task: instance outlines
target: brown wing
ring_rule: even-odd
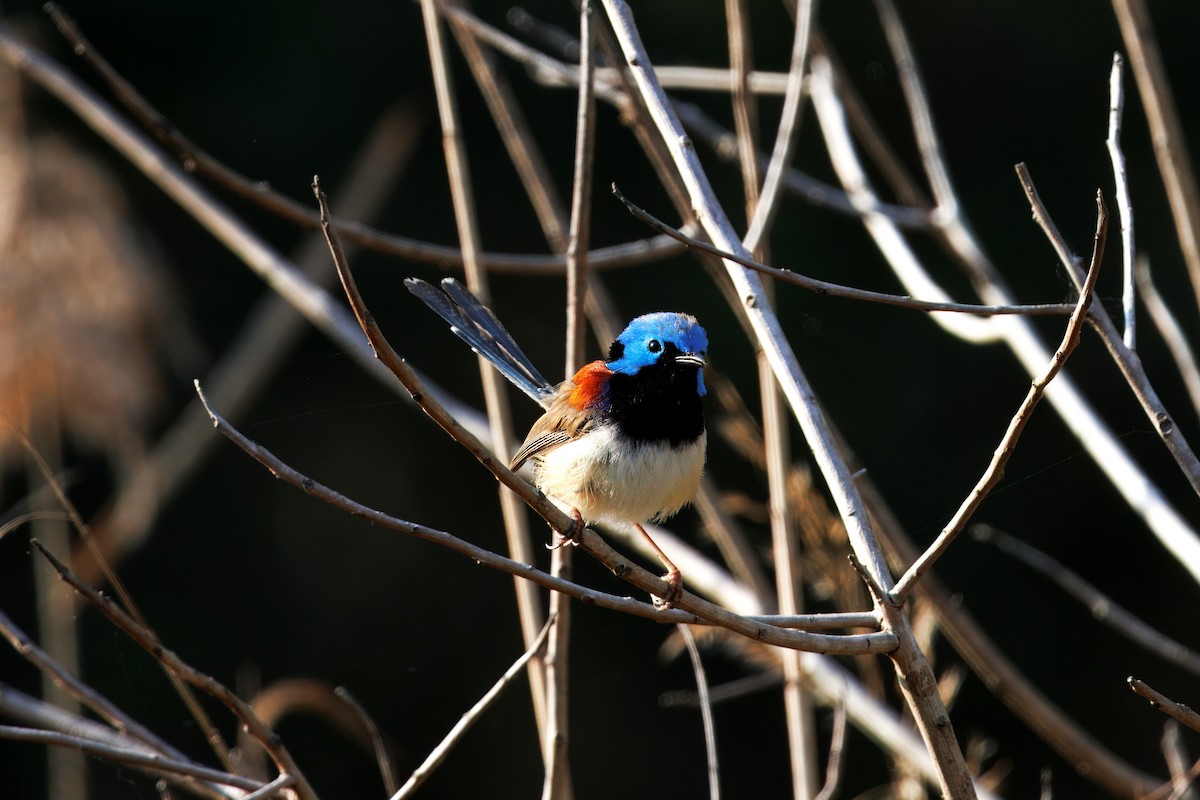
[[[594,361],[582,367],[573,378],[557,387],[554,399],[545,414],[534,423],[525,441],[512,458],[510,469],[517,470],[529,459],[539,457],[587,432],[597,419],[605,394],[607,377],[612,374],[602,361]]]
[[[585,433],[592,425],[596,415],[593,409],[576,409],[571,406],[569,395],[560,393],[545,414],[533,424],[524,442],[514,455],[510,463],[510,469],[517,470],[527,461],[533,458],[537,458]]]

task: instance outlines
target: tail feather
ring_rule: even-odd
[[[423,280],[410,278],[404,282],[410,291],[451,325],[451,331],[469,344],[476,353],[486,358],[510,381],[541,405],[546,406],[553,393],[553,386],[541,375],[491,310],[482,304],[462,284],[451,278],[444,279],[439,288]]]

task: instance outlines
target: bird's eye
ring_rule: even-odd
[[[655,353],[661,351],[662,347],[661,343],[657,340],[651,339],[647,344],[647,348],[650,352]]]

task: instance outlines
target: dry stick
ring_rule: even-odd
[[[1200,460],[1180,432],[1150,382],[1138,354],[1125,346],[1113,322],[1102,306],[1097,306],[1089,317],[1091,323],[1100,335],[1110,354],[1148,418],[1196,493],[1200,495]],[[1017,169],[1022,185],[1033,208],[1035,218],[1052,241],[1063,263],[1078,285],[1080,281],[1078,262],[1046,211],[1026,166],[1018,163]],[[1193,541],[1187,550],[1181,547],[1176,556],[1195,575],[1200,576],[1200,561],[1188,561],[1185,555],[1200,557],[1200,541]]]
[[[486,305],[490,300],[487,277],[477,258],[481,249],[472,182],[462,132],[454,86],[442,37],[441,21],[437,12],[438,0],[422,0],[421,7],[441,126],[445,164],[468,289]],[[504,378],[481,354],[477,359],[490,429],[492,452],[505,459],[515,450],[512,416]],[[500,485],[499,498],[509,552],[518,561],[532,563],[534,559],[532,540],[525,512],[516,496]],[[540,598],[530,583],[514,579],[514,587],[523,636],[527,645],[545,620]],[[530,672],[534,711],[540,733],[546,726],[545,693],[546,689],[544,669],[536,665]],[[328,235],[330,214],[319,194],[321,218]],[[549,744],[542,740],[543,750]]]
[[[979,541],[992,542],[1000,551],[1012,556],[1048,578],[1086,607],[1096,619],[1163,659],[1196,675],[1200,675],[1200,654],[1158,631],[1128,611],[1060,562],[1031,545],[990,526],[978,525],[972,528],[972,536]]]
[[[684,624],[678,624],[677,629],[684,641],[692,666],[697,686],[698,705],[701,713],[706,749],[706,755],[710,800],[720,800],[720,779],[719,764],[716,745],[715,726],[713,718],[707,678],[697,645],[689,627]]]
[[[1151,705],[1179,722],[1195,731],[1200,732],[1200,715],[1189,707],[1174,701],[1154,689],[1144,682],[1131,676],[1126,679],[1131,689],[1137,694],[1148,701]]]
[[[586,338],[585,304],[588,291],[588,271],[587,250],[589,245],[595,147],[595,119],[593,30],[594,17],[590,0],[580,3],[580,64],[581,78],[578,96],[574,162],[567,255],[565,375],[570,376],[584,363]],[[546,771],[542,796],[544,800],[560,800],[573,796],[568,757],[569,743],[568,666],[571,607],[567,597],[554,592],[550,599],[550,613],[555,621],[546,653],[549,692],[547,697],[549,730],[544,740]],[[573,570],[573,554],[570,546],[558,546],[551,553],[551,573],[570,578]]]
[[[1180,245],[1197,300],[1200,305],[1200,226],[1200,196],[1187,148],[1187,140],[1180,121],[1148,11],[1144,0],[1112,0],[1151,131],[1154,152],[1170,205]]]
[[[1136,463],[1066,375],[1050,386],[1047,396],[1061,418],[1122,496],[1165,547],[1200,581],[1200,537]],[[894,14],[889,24],[889,41],[895,51],[903,88],[926,171],[933,186],[941,193],[934,231],[948,250],[954,254],[983,300],[995,303],[1012,303],[1012,293],[971,232],[963,216],[949,178],[932,119],[928,99],[902,25]],[[1026,320],[1013,320],[1001,326],[1004,339],[1031,376],[1041,369],[1050,355],[1033,328]],[[1072,260],[1071,272],[1078,275],[1077,285],[1082,282],[1082,274]]]
[[[761,283],[756,274],[727,260],[726,268],[759,342],[764,349],[828,485],[846,527],[852,547],[872,575],[888,591],[892,580],[849,470],[834,441],[828,425],[772,310],[765,302]],[[692,145],[653,74],[654,70],[632,19],[632,13],[624,0],[604,0],[604,5],[640,91],[686,185],[698,219],[716,246],[741,255],[747,255],[713,192]],[[909,622],[901,610],[883,606],[884,625],[897,633],[898,647],[891,654],[903,692],[936,763],[942,792],[953,798],[974,798],[975,790],[927,660],[916,645]]]
[[[1071,316],[1059,347],[1042,373],[1035,377],[1017,412],[1011,420],[984,473],[970,493],[933,543],[909,568],[890,593],[891,601],[902,605],[915,584],[949,547],[990,492],[1001,479],[1005,468],[1034,410],[1040,401],[1047,386],[1056,376],[1079,343],[1082,330],[1089,311],[1106,241],[1108,218],[1102,195],[1098,190],[1096,199],[1097,207],[1097,219],[1091,263],[1075,310]]]
[[[537,489],[496,460],[482,443],[463,427],[432,397],[427,394],[421,381],[404,359],[400,358],[383,336],[359,293],[335,232],[327,225],[326,235],[346,293],[374,352],[387,368],[393,372],[427,414],[455,440],[461,444],[503,484],[514,491],[557,531],[569,530],[575,521]],[[768,643],[805,649],[812,647],[818,652],[846,652],[845,641],[856,637],[830,637],[797,631],[787,631],[760,624],[708,602],[685,590],[676,607],[712,624],[717,624]],[[652,594],[661,593],[666,585],[662,580],[621,557],[598,536],[585,529],[580,547],[626,581]],[[875,652],[884,651],[896,643],[894,637],[882,632],[884,636],[869,633],[856,645]],[[574,585],[561,580],[551,587],[560,590]],[[302,476],[294,481],[297,485],[311,484],[311,480]],[[407,532],[415,532],[419,526],[401,522]],[[523,570],[533,569],[527,565],[520,565]],[[323,205],[325,197],[318,195]]]
[[[799,0],[796,10],[795,28],[784,102],[772,152],[761,190],[755,204],[743,241],[747,251],[754,253],[771,228],[779,208],[785,176],[789,168],[798,134],[800,117],[804,104],[803,88],[809,44],[817,0]],[[757,159],[757,147],[754,153]]]
[[[140,624],[122,610],[111,600],[84,583],[62,562],[35,540],[30,543],[45,557],[60,577],[72,586],[78,593],[131,639],[149,653],[167,669],[189,684],[213,696],[229,709],[271,756],[280,772],[292,775],[295,779],[295,791],[302,800],[316,800],[316,794],[278,735],[261,721],[248,704],[216,679],[190,666],[163,645],[155,633]]]
[[[820,792],[815,796],[814,800],[832,800],[838,792],[841,776],[842,756],[845,747],[847,724],[846,726],[847,713],[844,703],[833,704],[834,717],[833,728],[826,768],[826,776],[824,785]]]
[[[1001,305],[985,305],[926,300],[846,286],[810,277],[791,270],[762,263],[746,255],[723,249],[689,235],[681,229],[672,227],[628,199],[614,183],[612,192],[631,214],[652,228],[683,243],[688,247],[735,263],[780,281],[800,287],[820,295],[870,302],[925,312],[952,312],[986,317],[1001,315],[1070,315],[1075,307],[1073,303],[1063,303]]]
[[[174,153],[187,171],[201,175],[228,190],[303,228],[316,231],[320,226],[320,220],[310,207],[280,194],[263,181],[254,181],[236,172],[191,142],[110,65],[82,33],[73,20],[54,4],[48,4],[47,9],[61,32],[75,50],[97,73],[140,124],[154,135],[160,144]],[[346,242],[392,256],[448,267],[462,267],[462,250],[384,232],[358,222],[339,221],[336,226]],[[589,255],[596,270],[637,266],[666,258],[678,252],[678,247],[666,239],[658,237],[598,249]],[[566,258],[562,255],[535,255],[479,252],[478,259],[491,271],[530,274],[563,274]]]
[[[792,615],[803,609],[803,586],[787,483],[791,460],[787,408],[766,356],[759,350],[755,353],[759,379],[768,484],[768,504],[779,613]],[[753,60],[745,0],[726,0],[735,126],[745,199],[745,212],[751,228],[759,217],[759,205],[765,200],[759,195],[758,121],[757,106],[750,101],[746,75]],[[803,673],[801,652],[786,651],[780,655],[784,677],[783,696],[793,797],[802,800],[810,797],[817,791],[816,740],[812,703],[801,684]],[[764,201],[779,204],[782,169],[787,165],[799,115],[799,102],[793,107],[785,107],[776,138],[775,152],[771,165],[774,195]],[[808,30],[803,16],[797,21],[793,52],[792,98],[800,98]],[[761,260],[768,251],[764,238],[774,213],[764,210],[754,245],[746,244],[750,234],[743,238],[743,246]],[[769,299],[774,297],[773,286],[767,286]]]
[[[469,4],[464,0],[439,3],[438,12],[446,19],[488,108],[493,121],[535,213],[549,247],[556,253],[564,253],[567,243],[568,225],[551,172],[532,144],[532,136],[517,99],[491,52],[483,47],[469,26],[465,25],[458,15],[444,13],[452,7],[469,13]]]
[[[1120,53],[1114,53],[1110,79],[1110,101],[1108,135],[1106,143],[1114,171],[1115,197],[1121,223],[1123,279],[1122,301],[1124,318],[1123,339],[1125,346],[1131,350],[1136,348],[1135,246],[1132,207],[1126,169],[1126,160],[1120,144],[1120,133],[1124,104],[1123,65]]]
[[[291,787],[295,781],[294,777],[285,773],[281,774],[261,788],[244,796],[241,800],[264,800],[282,792],[282,790]]]
[[[80,736],[32,728],[6,725],[0,725],[0,739],[29,742],[77,749],[85,753],[116,764],[124,764],[156,774],[169,774],[251,791],[265,788],[262,782],[223,771],[209,768],[190,762],[183,758],[140,752]],[[239,794],[241,800],[246,798]]]
[[[1164,340],[1196,411],[1200,415],[1200,367],[1187,335],[1168,306],[1152,280],[1149,260],[1143,256],[1138,259],[1135,266],[1135,275],[1139,295],[1160,335]]]
[[[388,748],[380,731],[374,720],[363,705],[343,686],[337,686],[334,691],[335,696],[346,704],[357,716],[369,734],[373,751],[385,790],[389,795],[394,794],[398,788],[398,782],[394,766]]]
[[[20,440],[55,495],[58,502],[70,517],[71,522],[107,581],[117,595],[125,609],[138,625],[147,631],[151,630],[146,619],[128,591],[123,582],[108,563],[90,530],[43,458],[35,449],[26,435],[12,426],[8,425],[15,436]],[[229,772],[236,772],[236,768],[230,756],[229,749],[221,734],[191,689],[172,671],[162,664],[166,677],[203,733],[206,740],[222,764]]]
[[[413,773],[402,787],[391,795],[391,800],[403,800],[412,796],[458,743],[468,730],[503,692],[526,666],[527,662],[539,652],[545,643],[553,618],[549,619],[531,645],[506,671],[496,683],[463,715],[446,736],[429,754]]]

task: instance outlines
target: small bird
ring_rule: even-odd
[[[612,344],[606,358],[586,364],[569,379],[555,387],[543,378],[493,313],[458,282],[447,277],[439,288],[419,279],[407,279],[406,286],[451,325],[454,332],[547,411],[533,425],[509,464],[514,471],[531,461],[535,467],[535,486],[570,509],[577,524],[563,535],[575,542],[586,520],[631,524],[648,542],[667,569],[668,595],[654,600],[659,608],[669,608],[679,598],[682,574],[646,532],[642,523],[665,519],[692,501],[705,465],[707,440],[702,400],[706,392],[703,376],[708,346],[706,331],[690,314],[659,312],[634,318]]]

